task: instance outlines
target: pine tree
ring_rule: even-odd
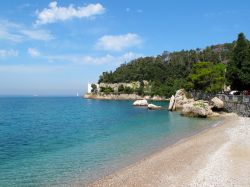
[[[248,42],[245,37],[243,33],[240,33],[237,40],[233,50],[232,57],[228,64],[227,69],[227,78],[228,82],[231,86],[231,89],[242,90],[244,89],[245,81],[245,77],[247,74],[249,67],[247,67],[248,51]],[[244,73],[243,74],[242,68],[244,69]]]
[[[247,56],[242,63],[242,66],[240,74],[240,78],[243,83],[243,89],[246,90],[250,90],[250,45],[249,45],[247,53]]]

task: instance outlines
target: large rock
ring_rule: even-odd
[[[220,99],[217,97],[213,97],[215,98],[211,99],[212,106],[214,110],[215,109],[220,110],[224,108],[224,102]]]
[[[152,104],[148,104],[148,109],[153,110],[158,110],[162,108],[163,107]]]
[[[208,117],[213,115],[213,113],[210,106],[209,107],[208,103],[203,101],[204,100],[198,100],[200,101],[196,101],[191,103],[184,104],[183,107],[182,114],[185,116],[202,117]]]
[[[194,102],[194,99],[187,99],[185,92],[185,90],[183,89],[179,89],[181,90],[177,90],[174,98],[174,104],[172,108],[172,110],[178,109],[182,109],[184,104],[190,103]]]
[[[137,100],[132,104],[135,106],[148,106],[148,104],[147,100],[143,99],[141,100]]]
[[[169,106],[168,108],[171,112],[173,109],[174,103],[175,99],[176,98],[172,95],[170,99]]]

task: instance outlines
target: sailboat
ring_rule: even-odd
[[[79,97],[79,94],[78,91],[76,96]]]

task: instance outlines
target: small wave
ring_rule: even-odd
[[[218,121],[211,126],[214,127],[215,127],[219,125],[223,122],[223,120],[219,120],[221,121]]]

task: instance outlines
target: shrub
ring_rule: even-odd
[[[119,85],[118,89],[118,93],[119,92],[123,93],[124,91],[124,86],[123,85]]]
[[[126,86],[124,89],[124,93],[128,94],[132,94],[134,92],[132,88]]]

